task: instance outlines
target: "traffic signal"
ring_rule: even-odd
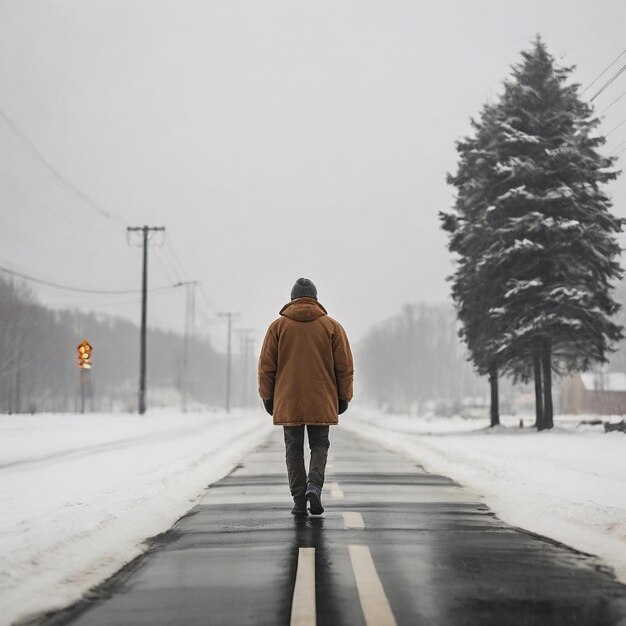
[[[78,361],[77,366],[83,369],[90,369],[92,366],[92,356],[93,348],[87,340],[83,340],[77,347],[78,353]]]

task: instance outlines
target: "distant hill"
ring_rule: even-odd
[[[77,407],[79,372],[76,362],[76,346],[85,338],[94,346],[94,365],[90,373],[94,388],[93,407],[97,411],[136,410],[139,363],[139,329],[137,325],[120,318],[68,310],[52,310],[38,302],[28,287],[0,277],[0,412],[74,411]],[[177,403],[181,382],[182,335],[148,328],[148,405],[154,406],[164,401]],[[222,405],[225,374],[224,357],[213,349],[207,339],[195,337],[192,342],[190,400],[215,405]]]

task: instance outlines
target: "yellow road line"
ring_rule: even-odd
[[[315,548],[299,548],[297,570],[292,602],[291,617],[291,626],[316,626],[316,620],[315,577]]]
[[[346,529],[364,529],[364,522],[362,517],[360,513],[356,512],[343,512],[344,524]]]
[[[397,626],[395,619],[375,567],[369,548],[363,545],[350,545],[349,550],[358,592],[365,620],[367,626]]]

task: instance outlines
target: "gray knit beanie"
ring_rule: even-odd
[[[299,278],[295,283],[292,289],[291,294],[291,301],[297,298],[306,297],[317,299],[317,290],[314,284],[310,279],[304,278]]]

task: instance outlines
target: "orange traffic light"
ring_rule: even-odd
[[[87,340],[83,340],[77,347],[78,353],[78,361],[77,363],[78,367],[85,369],[90,369],[92,366],[92,356],[93,348]]]

